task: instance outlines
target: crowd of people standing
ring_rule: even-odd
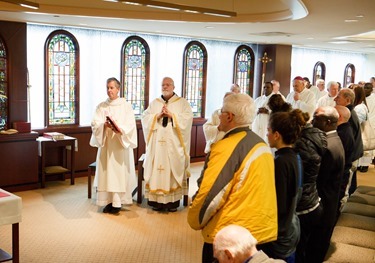
[[[204,242],[202,253],[202,262],[283,262],[322,262],[328,249],[331,235],[342,205],[356,187],[356,171],[366,172],[373,158],[372,151],[362,151],[361,123],[365,121],[375,122],[375,100],[372,82],[340,89],[339,83],[330,80],[325,88],[325,80],[319,79],[313,87],[307,78],[298,76],[293,79],[293,91],[285,98],[279,91],[280,83],[275,80],[264,83],[262,95],[254,100],[249,95],[241,93],[238,85],[233,85],[224,97],[222,107],[216,110],[203,127],[206,140],[206,158],[201,175],[197,181],[198,189],[191,201],[188,212],[187,222],[194,230],[201,230]],[[183,195],[187,194],[187,179],[190,175],[190,138],[193,116],[189,103],[174,92],[173,78],[165,77],[162,81],[162,95],[150,103],[141,118],[146,147],[144,165],[145,195],[152,210],[176,212]],[[103,206],[103,213],[118,214],[122,205],[132,204],[131,193],[135,186],[135,175],[133,150],[137,145],[135,118],[130,103],[119,97],[120,82],[112,77],[107,82],[108,99],[97,106],[92,123],[91,145],[98,148],[94,186],[97,191],[97,205]],[[240,245],[245,247],[239,252],[228,245],[236,243],[236,233],[241,233],[248,238]]]

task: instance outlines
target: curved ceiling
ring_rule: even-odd
[[[213,1],[185,0],[174,1],[166,0],[161,2],[227,11],[237,13],[236,17],[222,17],[152,8],[151,7],[130,5],[119,2],[112,2],[100,0],[28,0],[39,5],[39,10],[29,9],[0,0],[0,19],[2,20],[70,26],[115,30],[140,33],[164,34],[197,38],[216,39],[249,43],[282,44],[317,48],[347,50],[357,52],[371,53],[375,51],[375,38],[373,32],[375,28],[375,17],[373,13],[375,9],[375,0],[367,0],[355,1],[349,0],[250,0],[217,0]],[[150,2],[150,0],[139,0]]]

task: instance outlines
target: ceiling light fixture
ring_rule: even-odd
[[[37,3],[32,2],[23,0],[0,0],[1,2],[5,2],[14,4],[22,6],[27,8],[34,9],[39,9],[39,4]]]
[[[223,10],[212,9],[200,7],[183,5],[177,4],[158,1],[148,0],[128,0],[124,1],[118,1],[127,4],[137,4],[153,8],[165,9],[175,11],[181,11],[193,13],[198,13],[215,16],[228,17],[233,17],[238,16],[236,12],[227,11]]]

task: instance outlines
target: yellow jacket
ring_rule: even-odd
[[[274,177],[274,161],[269,147],[254,133],[247,128],[242,127],[232,130],[223,139],[212,145],[210,154],[207,158],[201,178],[198,180],[199,188],[188,211],[188,223],[194,230],[201,230],[205,243],[212,243],[217,232],[222,228],[230,224],[236,224],[247,228],[260,243],[276,240],[277,236],[277,204]]]

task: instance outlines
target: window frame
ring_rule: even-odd
[[[251,47],[250,47],[246,45],[241,45],[237,47],[237,48],[234,55],[233,76],[233,83],[237,84],[239,85],[241,89],[241,93],[245,93],[251,96],[250,94],[253,94],[254,80],[254,74],[255,56],[254,52]],[[240,85],[238,79],[238,65],[240,52],[245,49],[248,53],[249,51],[251,61],[250,62],[250,69],[248,69],[248,74],[249,76],[247,82],[248,80],[248,86],[243,87],[243,85]],[[250,70],[253,69],[252,71]]]
[[[321,69],[321,75],[320,79],[326,80],[325,79],[326,71],[326,67],[324,63],[320,61],[319,61],[314,65],[313,72],[313,83],[311,84],[315,85],[316,81],[318,79],[317,77],[317,73],[320,66]]]
[[[4,125],[2,129],[0,126],[0,130],[5,130],[9,128],[9,124],[8,126],[9,120],[9,67],[8,48],[2,36],[0,34],[0,42],[4,48],[5,56],[4,55],[5,65],[5,76],[4,81],[6,84],[5,90],[6,104],[5,110],[6,112],[6,120]]]
[[[51,32],[46,39],[44,50],[45,52],[45,65],[44,63],[45,69],[45,96],[44,100],[45,108],[45,127],[47,128],[58,127],[56,128],[67,127],[74,127],[79,126],[80,102],[79,104],[80,76],[80,52],[79,45],[77,40],[73,34],[65,30],[56,30]],[[49,80],[50,82],[49,75],[49,45],[51,41],[55,36],[60,34],[65,35],[69,37],[73,43],[75,48],[75,59],[74,57],[75,65],[74,64],[75,72],[74,76],[75,80],[74,97],[75,103],[75,114],[74,123],[70,124],[50,124],[49,117]]]
[[[355,75],[356,71],[355,67],[352,63],[348,63],[345,68],[344,70],[343,85],[342,87],[346,87],[351,83],[355,83]],[[352,73],[350,77],[350,82],[348,82],[348,77],[349,77],[348,73],[350,68]]]
[[[123,43],[121,50],[121,70],[120,68],[121,76],[121,84],[120,95],[123,97],[130,103],[133,101],[129,100],[127,94],[125,94],[125,79],[126,73],[125,68],[126,64],[125,57],[125,51],[127,46],[131,41],[135,40],[140,42],[143,46],[145,50],[145,70],[144,83],[143,92],[143,98],[141,98],[144,102],[144,108],[140,110],[140,112],[139,116],[135,115],[136,119],[140,119],[144,111],[148,108],[149,104],[149,82],[150,76],[149,78],[150,72],[150,49],[148,44],[147,41],[142,38],[134,35],[127,37]]]
[[[181,91],[182,96],[190,102],[186,97],[187,93],[186,88],[187,90],[187,67],[188,53],[190,48],[195,45],[199,47],[201,50],[203,54],[202,68],[202,75],[201,84],[202,82],[201,91],[201,112],[196,114],[200,115],[198,116],[194,116],[194,118],[205,118],[206,91],[207,75],[207,68],[208,56],[207,51],[205,47],[201,42],[197,41],[191,41],[185,46],[183,56],[183,69],[182,73],[183,77],[182,82],[182,93]]]

